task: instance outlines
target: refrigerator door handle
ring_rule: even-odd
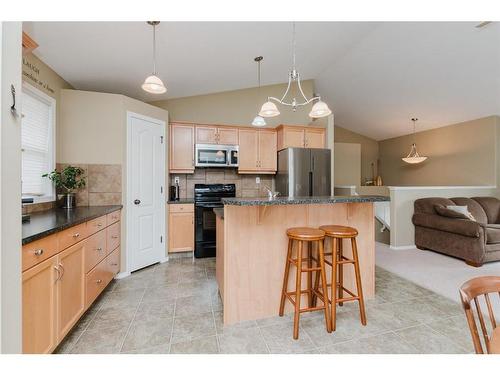
[[[309,173],[309,194],[307,195],[312,196],[313,196],[313,173],[311,170]]]

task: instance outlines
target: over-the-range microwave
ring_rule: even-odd
[[[195,144],[195,167],[238,167],[238,156],[239,146],[235,145],[225,145],[203,144]]]

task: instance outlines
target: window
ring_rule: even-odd
[[[22,191],[23,197],[33,197],[35,203],[51,201],[55,200],[55,191],[52,182],[46,178],[40,177],[45,173],[52,171],[55,167],[55,100],[42,92],[27,84],[23,84],[22,103]]]

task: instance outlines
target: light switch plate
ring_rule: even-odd
[[[256,184],[260,184],[260,177],[256,177]]]
[[[179,177],[175,177],[174,179],[174,183],[177,184],[181,183],[180,182],[180,181]]]

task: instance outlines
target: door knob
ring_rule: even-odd
[[[134,202],[135,205],[138,205],[142,202],[138,199],[135,199]]]

